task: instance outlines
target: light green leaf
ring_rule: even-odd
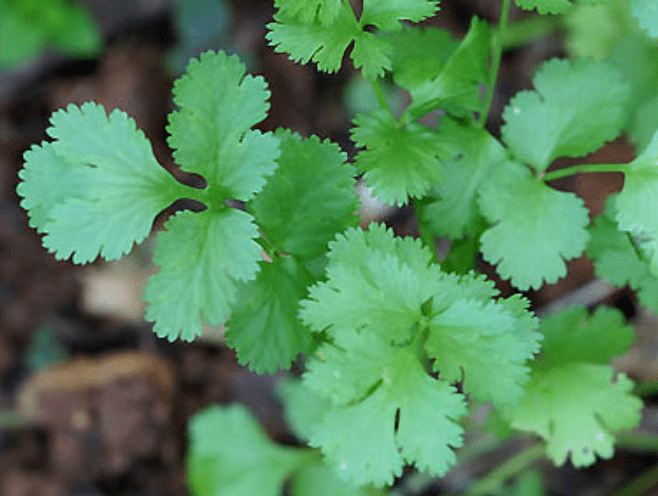
[[[299,300],[307,294],[307,286],[313,281],[307,271],[296,261],[289,257],[278,257],[272,263],[260,262],[261,269],[256,279],[242,286],[239,298],[227,326],[226,338],[229,346],[235,349],[240,363],[249,365],[250,369],[259,373],[273,373],[279,368],[288,369],[299,353],[308,353],[313,346],[311,331],[301,323],[298,317]]]
[[[653,38],[658,38],[658,0],[629,0],[633,17],[637,19],[639,26]]]
[[[314,428],[321,418],[326,409],[330,407],[330,402],[324,397],[304,385],[301,380],[290,378],[289,377],[280,379],[276,387],[276,393],[278,397],[282,402],[284,407],[284,417],[288,426],[292,431],[296,437],[305,442],[309,439]]]
[[[314,454],[308,450],[276,445],[269,439],[253,416],[244,406],[235,405],[227,407],[214,406],[207,408],[194,416],[189,427],[190,446],[187,458],[187,470],[192,496],[280,496],[285,480]]]
[[[482,222],[477,203],[477,197],[480,186],[488,177],[490,169],[507,160],[507,153],[500,143],[487,132],[478,128],[464,126],[451,119],[443,118],[440,126],[443,133],[452,136],[451,141],[463,143],[463,149],[457,157],[444,163],[445,182],[434,189],[436,199],[425,206],[422,210],[424,219],[428,222],[433,232],[438,235],[458,239],[468,234],[475,234]]]
[[[266,38],[277,52],[287,53],[294,62],[305,64],[311,61],[316,63],[319,70],[329,72],[336,72],[340,67],[345,51],[354,40],[362,36],[361,29],[352,10],[341,3],[338,13],[332,24],[324,24],[318,21],[311,23],[304,22],[280,10],[273,16],[276,22],[268,24]]]
[[[308,464],[302,467],[294,476],[291,482],[291,492],[292,496],[373,496],[377,495],[384,496],[385,492],[377,492],[349,484],[337,477],[335,473],[323,462],[317,462],[312,464]]]
[[[658,314],[658,279],[651,274],[648,261],[644,259],[633,244],[629,234],[618,229],[616,223],[609,217],[615,214],[597,216],[590,230],[590,239],[587,249],[588,256],[594,260],[596,275],[619,287],[629,284],[637,293],[640,303]]]
[[[153,155],[150,144],[142,132],[136,129],[134,121],[121,111],[115,110],[108,116],[102,106],[89,102],[79,108],[71,104],[66,110],[59,110],[51,116],[52,126],[46,131],[56,141],[35,146],[25,153],[25,168],[18,174],[22,180],[17,189],[19,195],[23,197],[21,204],[29,213],[31,226],[46,234],[42,243],[60,259],[65,259],[72,255],[74,263],[88,263],[99,255],[108,260],[117,259],[131,250],[134,243],[142,241],[149,233],[155,216],[189,189],[179,184],[158,163]]]
[[[237,293],[236,281],[247,281],[255,278],[261,256],[260,247],[253,239],[259,235],[250,215],[237,210],[227,208],[217,211],[207,210],[199,213],[179,212],[165,223],[165,231],[159,234],[153,262],[160,267],[160,271],[151,277],[144,293],[144,298],[147,302],[146,319],[155,323],[154,332],[161,337],[166,337],[171,341],[179,337],[184,340],[191,340],[202,333],[202,320],[211,325],[222,324],[228,315]]]
[[[409,88],[413,101],[407,111],[412,119],[420,117],[436,109],[441,108],[459,117],[467,117],[475,111],[482,111],[483,100],[480,96],[481,90],[480,85],[487,82],[491,39],[490,30],[487,23],[473,16],[469,30],[456,49],[450,55],[438,74],[430,78],[426,74],[420,85]]]
[[[542,344],[542,354],[536,363],[537,367],[547,368],[563,365],[572,362],[584,362],[608,365],[611,361],[613,356],[621,355],[627,351],[634,339],[633,328],[625,324],[623,314],[615,308],[600,307],[590,316],[586,308],[574,306],[555,314],[542,318],[540,330],[544,337]]]
[[[430,187],[443,181],[443,162],[456,153],[456,148],[441,132],[434,131],[415,122],[402,126],[388,114],[382,111],[378,111],[370,115],[360,115],[355,120],[356,127],[351,130],[352,138],[359,147],[366,147],[357,156],[355,165],[359,171],[365,172],[364,177],[367,185],[373,188],[373,194],[386,203],[402,205],[406,204],[409,197],[422,197],[429,191]]]
[[[323,25],[331,25],[340,11],[342,3],[341,0],[275,0],[275,6],[289,16],[297,18],[305,24],[313,24],[316,20]]]
[[[622,166],[625,176],[623,188],[616,200],[616,218],[620,230],[629,232],[638,238],[642,238],[642,244],[641,249],[645,250],[649,260],[650,272],[658,278],[658,132],[656,132],[651,142],[643,152],[634,160],[630,163]]]
[[[373,25],[381,30],[386,31],[401,29],[402,25],[401,21],[405,21],[418,22],[428,18],[434,16],[439,9],[439,2],[434,0],[364,0],[363,5],[363,13],[359,23],[363,26]]]
[[[570,193],[554,190],[538,179],[533,178],[528,169],[512,162],[507,162],[499,166],[491,180],[481,188],[480,205],[483,213],[494,225],[481,236],[482,252],[485,259],[496,267],[503,278],[510,278],[513,285],[520,289],[538,288],[545,282],[552,283],[566,275],[565,261],[579,256],[585,248],[588,238],[586,227],[589,222],[588,213],[581,199]]]
[[[237,56],[229,56],[222,52],[208,51],[190,62],[185,74],[176,81],[173,91],[174,101],[181,109],[170,114],[168,129],[171,135],[168,141],[174,152],[174,158],[183,170],[200,174],[205,178],[208,184],[208,192],[216,203],[228,198],[248,200],[264,186],[266,176],[272,174],[276,168],[276,160],[279,154],[278,141],[270,134],[263,134],[250,128],[265,118],[269,109],[267,85],[262,77],[245,76],[246,69]]]
[[[455,421],[466,412],[462,397],[450,386],[427,375],[414,353],[410,349],[381,346],[374,353],[370,347],[361,347],[357,332],[351,334],[357,341],[345,352],[348,356],[337,370],[341,374],[353,374],[354,380],[359,380],[350,364],[360,368],[359,363],[379,373],[370,386],[373,390],[363,399],[361,391],[353,391],[361,394],[327,411],[311,436],[311,445],[320,447],[327,460],[335,469],[340,477],[356,484],[372,483],[377,486],[393,483],[393,476],[400,475],[404,461],[415,463],[419,470],[440,476],[455,462],[455,455],[451,447],[460,447],[462,430]],[[396,431],[395,424],[399,410],[399,424]]]
[[[591,465],[596,461],[596,457],[611,458],[613,454],[614,434],[622,430],[629,430],[637,426],[641,417],[642,400],[630,394],[634,383],[621,373],[616,375],[611,366],[578,362],[574,362],[537,373],[526,387],[527,394],[523,397],[519,406],[509,409],[506,413],[514,428],[531,431],[545,439],[547,443],[547,454],[557,466],[562,465],[568,457],[576,468]]]
[[[622,81],[620,72],[612,66],[586,59],[579,59],[575,61],[553,59],[545,63],[533,79],[535,90],[518,92],[504,110],[503,118],[506,122],[502,129],[503,140],[517,159],[530,165],[538,172],[544,171],[556,157],[578,157],[594,151],[618,135],[626,121],[626,104],[629,98],[630,86]]]
[[[516,0],[517,5],[523,9],[528,10],[537,9],[540,14],[559,14],[567,12],[571,9],[576,2],[576,0]],[[612,0],[578,0],[577,4],[586,5],[592,5],[609,3]]]
[[[523,387],[529,378],[526,363],[538,351],[540,335],[534,331],[537,322],[532,321],[530,327],[519,326],[516,315],[502,304],[491,301],[486,304],[473,300],[461,299],[446,310],[433,317],[430,323],[426,347],[428,354],[435,359],[433,369],[440,372],[442,378],[449,381],[463,381],[464,390],[471,393],[477,399],[484,401],[493,401],[496,406],[516,403],[524,392]],[[496,374],[491,374],[492,369],[496,369]]]
[[[321,141],[316,137],[305,139],[287,132],[280,132],[276,136],[282,140],[279,167],[260,194],[247,207],[252,212],[266,239],[273,243],[274,251],[287,253],[304,258],[314,258],[326,252],[328,243],[336,234],[357,223],[358,219],[355,213],[359,205],[354,189],[354,171],[346,163],[346,157],[338,146],[328,141]]]

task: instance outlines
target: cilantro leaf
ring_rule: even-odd
[[[304,139],[289,132],[278,132],[277,137],[281,139],[281,155],[278,161],[279,167],[260,194],[247,207],[253,214],[263,232],[264,237],[274,243],[274,250],[306,258],[314,258],[326,252],[328,242],[339,232],[356,223],[359,219],[355,214],[359,204],[354,189],[355,180],[352,168],[345,164],[346,157],[338,146],[328,141],[321,142],[317,137]]]
[[[296,437],[307,443],[315,425],[320,419],[322,415],[331,404],[328,400],[305,386],[301,380],[289,378],[283,378],[277,383],[276,390],[276,394],[283,404],[285,421]]]
[[[477,198],[480,186],[488,176],[490,168],[508,159],[507,153],[500,143],[487,132],[478,128],[464,126],[451,119],[442,119],[441,130],[452,137],[455,141],[463,144],[463,149],[459,156],[443,164],[445,182],[434,189],[436,199],[425,205],[422,210],[424,220],[426,220],[435,234],[448,236],[452,239],[458,239],[467,234],[475,234],[482,222],[477,203]]]
[[[418,469],[436,475],[443,475],[456,459],[451,447],[460,447],[462,430],[455,421],[466,412],[463,397],[450,386],[427,375],[414,353],[408,348],[397,348],[380,343],[374,351],[368,342],[365,348],[357,331],[344,339],[354,338],[354,345],[346,350],[342,365],[337,366],[336,372],[360,380],[351,367],[371,369],[373,383],[362,382],[360,388],[354,390],[355,395],[349,402],[347,394],[343,401],[327,411],[314,429],[310,442],[312,446],[320,447],[327,460],[341,477],[356,484],[372,483],[377,486],[392,483],[393,476],[400,475],[404,461],[415,463]],[[321,382],[309,379],[314,373],[312,367],[305,378],[320,386]],[[399,411],[399,426],[395,429],[396,415]]]
[[[590,465],[595,462],[595,455],[609,459],[613,452],[614,433],[622,430],[635,428],[640,419],[641,400],[631,394],[633,383],[623,374],[618,374],[607,364],[613,355],[625,353],[632,341],[632,330],[623,323],[623,318],[617,310],[600,309],[591,317],[584,308],[572,307],[559,314],[546,317],[542,321],[540,330],[544,336],[542,355],[532,365],[531,379],[526,388],[526,394],[518,405],[504,409],[503,413],[514,428],[534,431],[547,441],[547,454],[558,466],[569,457],[575,467]]]
[[[177,213],[165,223],[165,231],[159,233],[154,254],[154,263],[160,267],[160,272],[150,277],[143,298],[147,301],[146,320],[155,322],[154,331],[159,337],[167,337],[171,342],[178,337],[189,341],[202,333],[202,318],[211,325],[219,325],[227,317],[237,293],[237,281],[247,281],[255,278],[261,256],[260,246],[253,240],[258,236],[258,231],[250,216],[244,212],[229,208],[218,211],[208,210],[198,213],[186,211]]]
[[[304,64],[312,61],[316,63],[319,70],[329,72],[336,72],[340,67],[345,51],[355,41],[354,53],[360,43],[364,43],[371,49],[369,54],[370,62],[361,62],[364,67],[364,76],[369,78],[383,73],[383,69],[390,66],[390,61],[386,53],[388,47],[374,44],[369,46],[368,41],[372,41],[375,35],[362,30],[352,10],[342,3],[334,21],[328,25],[323,24],[318,21],[307,23],[290,16],[284,11],[278,11],[274,17],[276,22],[268,24],[269,31],[266,36],[271,45],[275,47],[274,51],[288,53],[291,60]],[[366,55],[361,52],[360,56]]]
[[[190,448],[187,458],[187,468],[191,491],[194,496],[245,496],[250,495],[277,496],[281,493],[285,480],[314,454],[308,450],[277,445],[268,438],[250,412],[242,404],[226,407],[215,406],[207,408],[194,416],[189,425]]]
[[[317,19],[321,25],[330,25],[334,21],[340,10],[342,4],[341,0],[275,0],[275,6],[279,9],[287,13],[289,16],[298,18],[304,23],[308,24],[312,23]]]
[[[407,111],[412,119],[418,118],[438,108],[443,108],[448,112],[459,117],[466,117],[473,112],[482,110],[483,101],[480,95],[480,85],[487,82],[491,35],[488,23],[473,16],[469,30],[456,49],[452,52],[439,72],[435,75],[424,75],[421,84],[409,88],[413,100]]]
[[[611,366],[579,362],[574,362],[534,374],[518,407],[509,414],[513,428],[534,431],[547,441],[547,454],[557,466],[562,465],[569,456],[574,467],[588,466],[594,463],[597,455],[602,458],[611,458],[613,454],[614,432],[633,428],[640,422],[642,401],[630,393],[634,383],[623,374],[618,374],[614,380],[615,373]]]
[[[34,146],[25,153],[25,168],[18,174],[22,180],[17,189],[19,195],[23,197],[21,204],[29,213],[31,226],[46,234],[42,243],[60,259],[65,259],[72,255],[74,263],[88,263],[99,255],[108,260],[117,259],[131,250],[134,243],[142,241],[149,234],[155,216],[170,204],[191,189],[180,184],[160,166],[153,155],[149,141],[124,112],[115,110],[108,116],[102,106],[88,101],[80,107],[70,104],[67,109],[55,112],[51,118],[52,126],[46,131],[55,141]]]
[[[533,79],[535,90],[518,92],[503,112],[503,118],[506,122],[502,129],[503,140],[518,159],[530,165],[538,172],[544,171],[555,158],[564,156],[575,157],[584,155],[598,149],[607,141],[614,139],[624,126],[626,118],[626,104],[629,98],[630,86],[622,81],[621,74],[612,66],[587,59],[579,59],[575,61],[553,59],[545,63]]]
[[[533,318],[529,326],[519,325],[516,316],[505,305],[491,301],[486,304],[473,300],[461,299],[444,311],[435,316],[430,322],[426,348],[429,355],[435,359],[433,366],[434,370],[439,371],[445,380],[454,381],[463,380],[464,390],[472,393],[475,398],[485,401],[493,401],[497,406],[517,402],[524,392],[523,386],[528,380],[529,369],[525,364],[539,349],[538,343],[540,335],[534,331],[537,325]],[[492,367],[496,370],[496,374],[491,374]]]
[[[542,354],[536,363],[537,367],[548,368],[574,362],[585,362],[597,364],[609,364],[613,356],[621,355],[627,351],[634,339],[633,329],[625,323],[623,314],[616,308],[600,307],[590,316],[586,308],[577,306],[572,306],[559,313],[547,316],[542,320],[541,329],[544,339],[542,345]]]
[[[416,123],[410,123],[404,126],[395,121],[391,115],[380,110],[372,114],[359,116],[353,121],[357,126],[351,129],[352,138],[359,147],[366,147],[357,156],[355,165],[359,171],[365,172],[364,177],[366,184],[373,188],[373,194],[386,203],[403,205],[407,203],[409,197],[422,197],[428,192],[431,186],[443,180],[443,161],[453,154],[454,145],[438,132]]]
[[[293,476],[290,487],[292,496],[384,496],[385,492],[373,491],[366,488],[357,488],[343,481],[323,462],[312,463],[306,464]]]
[[[227,325],[228,329],[225,336],[230,347],[235,348],[240,364],[249,364],[250,369],[260,373],[266,372],[273,373],[279,368],[289,369],[293,360],[301,353],[308,353],[313,345],[311,332],[298,319],[299,300],[305,296],[312,279],[308,273],[300,264],[290,257],[277,257],[272,263],[260,262],[261,269],[256,279],[246,284],[241,288],[239,300]]]
[[[596,273],[600,277],[617,286],[623,287],[628,283],[637,293],[638,299],[642,305],[658,313],[658,278],[652,275],[649,268],[649,264],[637,251],[627,233],[619,230],[616,223],[606,214],[596,217],[590,229],[590,239],[587,249],[588,256],[594,260]]]
[[[576,2],[575,0],[516,0],[517,5],[523,9],[528,10],[537,9],[540,14],[560,14],[569,11]],[[592,5],[609,3],[612,0],[578,0],[578,3],[582,5]]]
[[[656,132],[651,142],[637,158],[628,164],[621,166],[625,176],[623,189],[616,198],[616,218],[620,230],[626,231],[643,240],[641,248],[645,250],[649,260],[650,272],[658,278],[658,132]]]
[[[231,198],[247,201],[263,188],[267,175],[271,175],[277,167],[276,160],[279,154],[278,140],[270,134],[263,134],[250,128],[265,118],[269,109],[267,85],[262,77],[245,76],[246,68],[236,56],[229,56],[222,52],[207,51],[198,58],[191,60],[185,74],[173,85],[174,101],[181,109],[169,114],[169,144],[174,150],[173,155],[181,169],[202,175],[208,183],[209,202]]]
[[[427,80],[439,75],[446,62],[459,45],[458,41],[454,40],[448,30],[434,27],[422,28],[418,26],[406,26],[402,29],[387,33],[385,37],[392,47],[391,57],[393,78],[396,84],[406,89],[415,88]],[[428,45],[436,48],[431,51],[426,50]]]
[[[424,19],[434,16],[438,10],[438,6],[439,2],[434,0],[364,0],[363,5],[363,13],[360,22],[362,26],[374,25],[381,30],[388,31],[396,30],[402,28],[402,21],[418,22]]]
[[[658,2],[655,0],[629,0],[632,16],[636,18],[639,24],[640,28],[647,32],[652,38],[658,38]]]
[[[586,227],[589,221],[588,212],[581,199],[571,193],[556,191],[531,175],[528,169],[513,162],[506,162],[499,166],[489,182],[481,187],[479,200],[482,212],[494,225],[481,236],[482,252],[485,260],[494,265],[498,265],[498,271],[504,279],[511,278],[512,284],[520,289],[538,288],[545,282],[553,283],[566,274],[565,261],[580,255],[585,248],[588,237]],[[545,233],[552,233],[548,238]]]
[[[253,240],[259,236],[251,215],[226,207],[226,199],[248,200],[263,187],[267,176],[275,171],[279,154],[279,141],[271,134],[262,134],[249,128],[265,117],[268,106],[266,85],[262,79],[245,75],[245,67],[237,57],[209,51],[190,63],[186,73],[174,85],[174,100],[181,108],[170,115],[168,128],[171,134],[169,142],[182,169],[203,175],[207,182],[207,188],[197,196],[206,204],[207,210],[200,213],[183,212],[170,219],[165,225],[167,231],[159,235],[153,261],[162,268],[150,280],[145,292],[145,299],[149,304],[146,314],[148,320],[155,322],[154,332],[171,340],[179,336],[188,341],[202,333],[202,318],[211,325],[217,325],[226,318],[235,300],[238,281],[248,281],[254,279],[259,268],[260,246]]]
[[[417,21],[433,16],[437,9],[437,2],[429,0],[387,0],[371,1],[367,0],[364,4],[363,12],[358,21],[351,7],[342,2],[337,8],[333,19],[330,23],[325,19],[317,19],[311,20],[294,15],[290,10],[280,9],[274,16],[275,22],[268,25],[267,39],[275,47],[275,51],[288,53],[293,61],[304,63],[311,61],[317,63],[318,69],[323,71],[334,72],[339,69],[345,52],[353,42],[354,46],[351,56],[356,68],[362,68],[364,77],[371,80],[384,74],[384,69],[390,69],[391,65],[390,57],[391,47],[385,39],[365,30],[366,26],[374,26],[381,30],[394,30],[402,28],[402,20]]]
[[[308,300],[302,301],[301,317],[314,331],[319,332],[330,326],[337,330],[349,330],[363,326],[369,326],[390,339],[402,342],[410,338],[415,324],[421,317],[421,305],[432,295],[433,283],[427,272],[437,271],[438,267],[425,267],[422,272],[407,264],[396,255],[383,251],[370,249],[363,241],[371,239],[351,228],[330,245],[332,252],[327,270],[328,280],[311,287]],[[414,245],[424,258],[426,250]],[[380,230],[375,228],[374,243]]]
[[[462,396],[454,392],[446,382],[461,378],[461,369],[466,375],[465,387],[476,395],[504,404],[516,402],[528,372],[525,363],[537,349],[536,321],[527,311],[527,301],[519,297],[491,302],[498,293],[491,282],[472,274],[462,277],[443,273],[438,266],[430,262],[431,253],[416,240],[395,238],[391,231],[372,224],[367,232],[351,229],[330,244],[327,280],[311,287],[308,298],[302,302],[301,316],[311,329],[325,334],[327,339],[307,365],[303,384],[323,398],[324,406],[311,417],[298,420],[313,446],[319,447],[341,476],[356,483],[386,484],[399,474],[404,462],[416,464],[418,468],[436,475],[443,474],[455,458],[449,446],[458,446],[460,432],[454,423],[462,410]],[[433,359],[441,380],[433,379],[425,370],[427,359]],[[502,383],[492,381],[490,371],[493,362],[505,378]],[[417,430],[416,425],[435,426],[436,431]],[[485,375],[483,365],[485,355],[488,361]]]

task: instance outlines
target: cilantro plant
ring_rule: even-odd
[[[637,289],[642,304],[658,312],[658,133],[648,140],[629,164],[589,164],[549,170],[556,157],[582,157],[637,126],[634,87],[647,84],[610,61],[583,57],[547,60],[537,68],[531,89],[518,92],[505,107],[500,140],[486,129],[508,23],[510,0],[502,0],[501,22],[495,28],[475,17],[462,40],[454,40],[445,30],[413,24],[440,14],[437,0],[365,0],[358,15],[347,0],[279,0],[267,37],[274,49],[301,63],[314,63],[319,71],[338,71],[347,56],[371,84],[380,108],[357,115],[351,133],[358,152],[352,163],[335,143],[281,129],[270,133],[254,129],[267,115],[269,93],[265,79],[249,75],[237,57],[209,51],[192,61],[173,89],[177,109],[169,115],[169,143],[180,169],[204,177],[207,186],[197,189],[178,182],[156,162],[147,139],[127,114],[91,102],[54,112],[48,134],[53,139],[27,150],[18,191],[33,227],[44,235],[42,244],[59,258],[79,263],[120,258],[149,234],[155,216],[181,197],[199,201],[205,209],[173,213],[158,236],[153,261],[159,268],[146,287],[147,317],[161,338],[191,340],[202,333],[203,324],[227,323],[226,339],[241,363],[260,373],[288,369],[301,353],[306,368],[301,381],[287,381],[279,390],[290,426],[307,448],[274,445],[243,407],[212,407],[196,415],[190,427],[189,479],[194,495],[278,495],[287,480],[294,495],[378,495],[410,466],[439,477],[454,465],[463,442],[465,416],[471,405],[489,401],[507,427],[539,437],[541,445],[531,453],[580,467],[612,456],[617,434],[638,425],[642,403],[632,392],[632,380],[610,368],[611,358],[628,350],[633,336],[618,310],[572,308],[539,321],[521,293],[504,299],[473,263],[477,251],[519,290],[537,289],[566,275],[566,262],[587,253],[601,278]],[[401,238],[380,223],[359,229],[354,179],[359,175],[383,202],[414,207],[421,236]],[[553,187],[551,180],[575,174],[608,171],[624,172],[624,188],[592,222],[581,198]],[[628,0],[629,19],[640,19],[632,34],[654,48],[646,54],[658,68],[658,21],[653,2]],[[568,16],[580,7],[612,3],[605,0],[518,0],[519,7]],[[407,93],[411,100],[400,113],[389,109],[381,81],[385,80]],[[451,240],[451,252],[440,258],[434,243],[437,236]],[[418,120],[439,110],[439,126],[424,126]]]

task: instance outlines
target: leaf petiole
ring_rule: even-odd
[[[624,166],[627,164],[581,164],[545,173],[539,177],[545,182],[546,182],[576,174],[588,172],[623,172]]]

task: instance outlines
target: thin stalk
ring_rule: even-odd
[[[560,16],[550,16],[542,15],[540,16],[534,16],[518,21],[509,24],[502,38],[502,52],[518,47],[527,45],[530,42],[548,36],[560,27]]]
[[[468,496],[484,496],[493,492],[499,488],[507,480],[518,474],[545,455],[545,447],[541,444],[536,444],[509,459],[494,469],[486,476],[474,483],[466,494]]]
[[[414,201],[413,206],[417,221],[419,234],[423,243],[432,253],[434,260],[438,263],[442,262],[438,258],[436,244],[431,230],[424,219],[423,212],[423,206],[421,202]]]
[[[621,448],[634,451],[658,453],[658,435],[649,433],[635,432],[621,432],[616,434],[615,435],[615,445]]]
[[[541,178],[545,182],[581,173],[590,172],[623,172],[624,168],[627,164],[581,164],[545,173]]]
[[[639,496],[656,487],[656,481],[658,481],[658,464],[652,467],[641,474],[636,478],[626,485],[620,490],[614,493],[614,496]]]
[[[385,97],[384,91],[378,79],[375,79],[370,81],[377,100],[379,105],[383,110],[389,114],[394,117],[392,112]]]
[[[511,0],[502,0],[501,14],[497,32],[494,36],[492,42],[492,59],[484,108],[478,119],[478,127],[484,127],[484,126],[493,101],[495,87],[498,77],[502,55],[503,41],[507,27]]]

